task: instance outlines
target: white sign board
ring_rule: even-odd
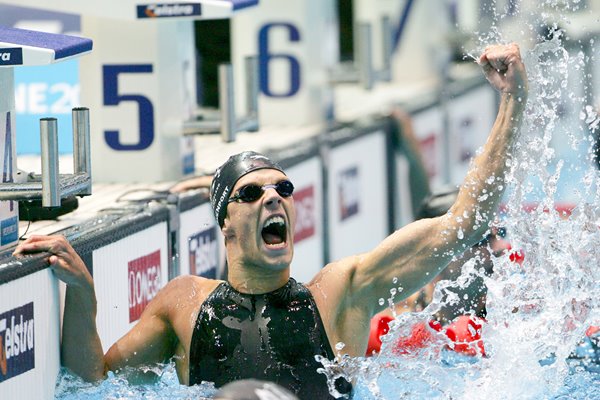
[[[55,385],[60,366],[60,340],[59,299],[58,282],[49,267],[27,276],[0,286],[0,394],[3,399],[54,399]]]
[[[294,256],[291,268],[291,276],[300,282],[308,283],[325,264],[323,242],[323,191],[322,166],[320,158],[315,156],[286,169],[286,173],[294,184],[295,188],[293,197],[296,209],[296,224],[294,238]]]
[[[446,153],[447,145],[444,136],[443,117],[443,113],[440,106],[435,106],[411,115],[413,125],[414,133],[419,143],[421,153],[430,181],[431,188],[437,187],[445,183],[444,163],[446,158]]]
[[[329,71],[337,62],[338,55],[337,42],[338,35],[335,14],[335,2],[331,0],[261,0],[259,6],[236,16],[232,19],[232,61],[235,70],[236,94],[236,109],[245,110],[245,92],[242,83],[244,79],[244,57],[258,55],[260,72],[259,119],[260,125],[304,125],[323,122],[331,118],[333,111],[333,92],[329,80]]]
[[[378,244],[388,235],[388,196],[386,160],[386,141],[385,132],[377,131],[370,134],[358,137],[354,140],[332,148],[330,152],[328,175],[328,207],[330,259],[334,261],[344,257],[372,250]]]
[[[146,305],[168,281],[168,234],[166,222],[161,222],[151,227],[103,247],[95,250],[92,255],[94,280],[98,305],[97,324],[104,351],[106,352],[111,345],[134,326]]]
[[[181,212],[180,217],[180,241],[179,245],[180,275],[185,275],[190,274],[215,279],[221,279],[224,267],[224,241],[219,227],[215,220],[211,205],[207,202],[191,209]]]
[[[496,111],[496,92],[487,84],[466,92],[460,96],[452,99],[448,104],[448,112],[449,140],[448,147],[451,170],[451,183],[457,185],[462,183],[469,168],[471,160],[486,141],[495,119]]]
[[[82,33],[94,40],[94,52],[81,60],[81,102],[93,111],[91,122],[91,138],[93,179],[99,182],[127,182],[175,180],[188,173],[193,172],[193,163],[188,159],[193,152],[193,145],[186,146],[181,143],[192,139],[182,137],[184,121],[190,119],[195,106],[195,65],[193,25],[192,21],[173,21],[166,23],[142,21],[124,21],[91,17],[82,17]]]

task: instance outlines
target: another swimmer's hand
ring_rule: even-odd
[[[70,286],[86,288],[93,286],[93,280],[83,261],[64,236],[59,235],[49,236],[43,236],[33,235],[17,246],[13,254],[16,257],[27,254],[44,253],[48,253],[47,262],[58,278]]]
[[[511,95],[523,102],[526,100],[528,88],[527,87],[527,76],[525,68],[521,58],[519,46],[515,43],[508,45],[498,45],[488,46],[480,57],[478,62],[482,69],[487,79],[495,89],[499,90],[503,94]]]

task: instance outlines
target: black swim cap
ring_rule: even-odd
[[[210,190],[210,199],[215,217],[218,222],[220,227],[222,227],[227,213],[227,205],[233,188],[238,180],[243,176],[253,171],[261,169],[274,169],[283,172],[280,166],[263,155],[252,151],[247,151],[232,156],[223,164],[217,169],[213,178]]]
[[[224,386],[215,394],[214,399],[219,400],[298,400],[296,396],[286,389],[281,386],[274,383],[255,379],[246,379],[229,383]]]

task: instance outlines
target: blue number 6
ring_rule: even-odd
[[[105,140],[109,147],[115,150],[125,151],[130,150],[143,150],[149,147],[152,143],[154,139],[154,111],[152,103],[147,97],[135,94],[123,95],[118,93],[118,76],[122,73],[151,73],[153,69],[151,64],[142,64],[138,65],[103,65],[104,91],[104,105],[109,106],[113,106],[125,101],[130,101],[137,102],[139,106],[139,142],[132,144],[124,144],[120,142],[118,130],[104,131]]]
[[[260,77],[260,85],[262,93],[270,97],[291,97],[299,91],[300,85],[300,63],[296,58],[289,54],[275,53],[270,53],[269,44],[269,34],[272,29],[277,28],[281,28],[287,30],[289,41],[294,42],[300,41],[300,33],[296,27],[288,23],[272,23],[264,26],[260,29],[258,41],[259,51]],[[280,59],[289,62],[290,74],[290,86],[287,92],[276,93],[270,89],[270,85],[269,62]]]

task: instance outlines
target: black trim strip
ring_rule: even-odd
[[[308,138],[308,139],[290,144],[289,147],[281,149],[269,149],[264,152],[268,157],[275,161],[285,170],[309,159],[313,157],[319,156],[319,136]]]
[[[181,213],[192,209],[209,202],[209,190],[195,191],[195,190],[189,193],[185,193],[179,196],[179,212]]]
[[[97,215],[98,217],[87,220],[80,224],[52,233],[63,235],[69,239],[73,247],[82,258],[90,256],[94,250],[118,241],[162,222],[168,222],[169,212],[167,206],[158,205],[150,207],[145,207],[141,210],[121,210],[115,209],[110,213]],[[48,267],[46,260],[48,253],[23,256],[16,258],[12,256],[14,246],[0,254],[0,285],[25,277]]]

